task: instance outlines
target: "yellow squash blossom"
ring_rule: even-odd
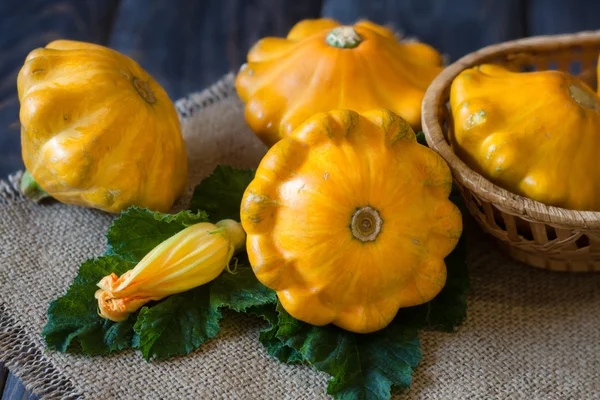
[[[216,278],[228,265],[234,253],[245,245],[245,233],[238,222],[231,220],[223,220],[215,224],[199,223],[188,227],[160,244],[148,253],[136,266],[119,277],[113,273],[103,278],[97,285],[101,288],[94,294],[98,301],[99,313],[102,317],[115,321],[127,320],[129,314],[137,310],[146,303],[153,300],[159,300],[170,295],[186,291],[209,282]]]

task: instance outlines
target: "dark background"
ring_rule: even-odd
[[[28,52],[58,38],[74,39],[107,45],[134,58],[160,82],[174,100],[190,92],[200,90],[231,70],[235,70],[244,62],[247,49],[260,38],[269,35],[284,36],[293,24],[304,18],[331,17],[349,24],[362,17],[381,24],[388,24],[408,35],[414,35],[450,56],[451,61],[484,45],[532,35],[571,32],[600,28],[600,1],[596,0],[259,0],[0,0],[0,178],[22,167],[18,117],[19,106],[16,91],[16,76]]]
[[[305,18],[332,17],[343,23],[351,23],[360,18],[366,18],[381,24],[388,24],[407,35],[416,36],[446,54],[453,60],[485,45],[532,35],[563,33],[600,28],[600,1],[595,0],[75,0],[0,0],[0,178],[22,167],[18,117],[19,106],[16,89],[16,76],[28,52],[58,38],[87,41],[109,46],[134,58],[162,84],[173,99],[201,89],[215,81],[228,71],[237,69],[245,60],[246,51],[260,38],[269,35],[284,36],[297,21]],[[35,398],[23,388],[16,378],[0,365],[0,394],[4,393],[3,399],[20,399]]]

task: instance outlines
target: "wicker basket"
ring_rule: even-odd
[[[600,271],[600,212],[575,211],[549,206],[509,192],[495,185],[466,166],[452,151],[447,140],[448,129],[452,129],[451,115],[448,110],[449,92],[452,81],[462,70],[483,63],[502,64],[513,70],[525,71],[555,69],[566,71],[578,76],[595,88],[596,81],[596,67],[600,50],[600,31],[568,35],[546,36],[523,39],[490,46],[465,56],[445,69],[433,82],[427,91],[422,106],[422,125],[428,144],[446,160],[452,170],[455,181],[470,212],[484,230],[494,236],[513,258],[529,265],[545,269],[577,272]]]

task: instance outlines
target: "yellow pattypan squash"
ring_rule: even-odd
[[[511,192],[551,205],[578,210],[600,210],[600,168],[598,162],[600,154],[600,99],[585,83],[566,73],[558,71],[546,71],[522,73],[509,71],[501,66],[491,65],[483,65],[463,71],[451,85],[451,107],[454,120],[454,129],[450,137],[455,152],[469,166],[487,178]]]
[[[361,333],[377,331],[390,323],[400,308],[421,304],[435,297],[445,284],[446,270],[444,259],[456,245],[462,230],[461,214],[448,198],[452,183],[450,169],[439,155],[416,142],[415,134],[407,122],[387,110],[375,110],[360,114],[346,109],[316,114],[270,149],[258,167],[255,178],[247,188],[241,204],[242,225],[247,233],[247,250],[250,262],[259,281],[276,291],[282,305],[293,317],[314,325],[334,324],[351,331]]]
[[[36,49],[29,54],[18,76],[18,92],[21,105],[20,113],[23,160],[28,171],[44,190],[61,202],[92,207],[111,212],[118,212],[132,205],[147,207],[153,210],[167,211],[184,189],[187,179],[187,159],[177,113],[164,89],[133,60],[113,50],[97,45],[73,41],[60,40],[51,43],[45,48]]]
[[[442,58],[439,53],[427,45],[415,42],[399,42],[392,31],[382,26],[366,21],[362,21],[353,26],[343,26],[331,19],[304,20],[294,26],[285,39],[270,37],[261,40],[249,51],[247,64],[242,67],[236,81],[236,86],[239,96],[246,104],[245,117],[251,129],[269,146],[286,136],[313,114],[343,108],[362,112],[377,108],[389,109],[409,122],[414,129],[420,129],[420,109],[425,90],[441,70]]]

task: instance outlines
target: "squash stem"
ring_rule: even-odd
[[[245,247],[246,239],[246,234],[239,222],[230,219],[226,219],[220,221],[216,223],[216,226],[224,230],[226,235],[233,247],[235,252],[239,251]]]
[[[362,41],[361,36],[350,26],[341,26],[335,28],[330,31],[326,37],[325,41],[329,46],[344,49],[348,49],[357,47]]]
[[[25,171],[21,179],[19,187],[22,194],[26,197],[34,201],[34,202],[38,202],[46,198],[52,197],[35,181],[33,177],[29,172],[30,171]]]
[[[352,217],[350,226],[353,236],[357,239],[363,242],[374,241],[380,233],[383,221],[378,211],[370,206],[366,206],[356,210]]]

